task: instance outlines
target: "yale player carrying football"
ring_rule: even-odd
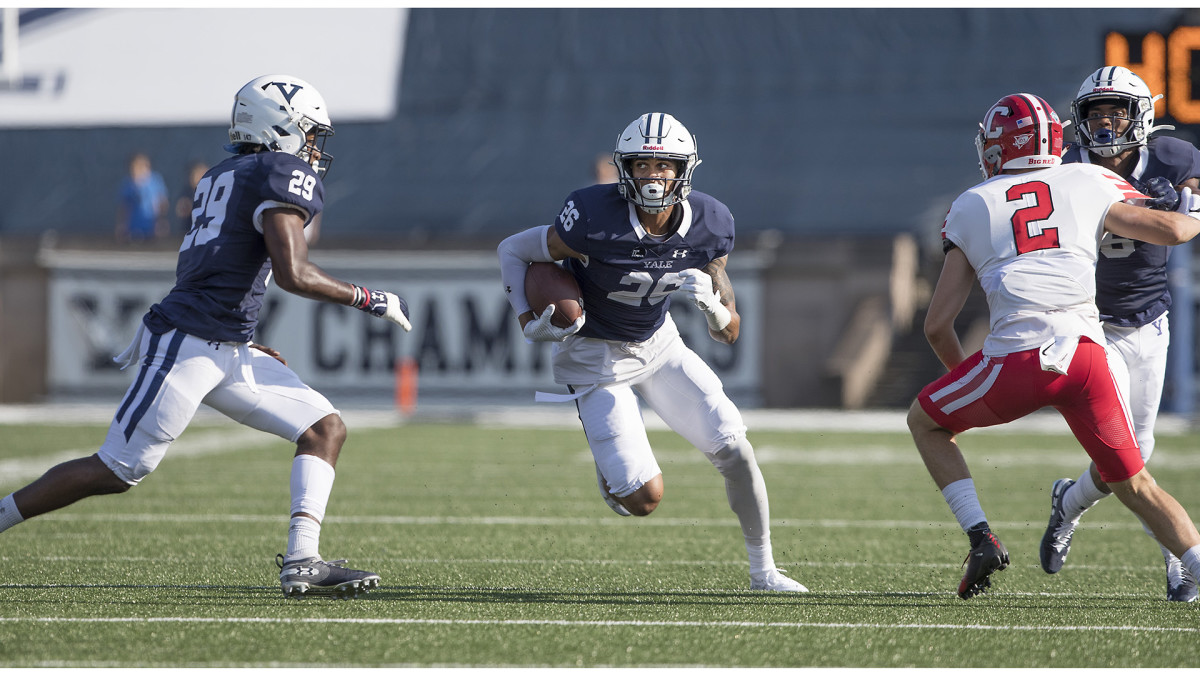
[[[105,441],[95,455],[56,465],[34,482],[0,500],[0,530],[90,496],[125,492],[153,471],[203,403],[243,424],[297,443],[290,479],[291,503],[287,553],[277,557],[282,591],[289,596],[324,595],[349,597],[378,586],[379,575],[342,566],[345,561],[323,561],[318,552],[320,529],[334,478],[334,467],[347,433],[339,414],[326,398],[303,383],[274,350],[251,343],[270,276],[284,290],[307,298],[352,306],[410,329],[405,301],[391,293],[371,290],[333,278],[308,260],[304,229],[323,208],[322,176],[333,158],[322,150],[332,128],[324,100],[311,85],[293,76],[267,75],[249,82],[236,94],[227,149],[236,154],[207,171],[196,187],[191,227],[180,246],[175,287],[147,313],[129,349],[116,359],[123,367],[137,363],[139,371],[115,415]]]
[[[1197,207],[1188,187],[1178,194],[1168,181],[1147,186],[1151,199],[1108,170],[1087,164],[1062,165],[1062,124],[1045,100],[1028,94],[1012,94],[991,106],[975,139],[984,181],[956,198],[942,228],[946,257],[926,315],[925,332],[932,349],[950,372],[923,388],[908,414],[908,424],[924,464],[971,543],[957,595],[966,600],[988,589],[991,575],[1009,565],[1009,552],[990,529],[956,436],[965,430],[1010,422],[1046,406],[1059,410],[1110,488],[1194,574],[1200,572],[1200,534],[1182,506],[1156,483],[1143,463],[1128,411],[1112,373],[1094,298],[1098,250],[1104,233],[1166,245],[1183,243],[1200,233],[1200,222],[1183,214]],[[986,293],[992,325],[981,351],[966,355],[953,324],[977,280]],[[1147,202],[1159,211],[1125,203],[1126,199]]]
[[[1168,310],[1171,304],[1167,274],[1168,247],[1108,234],[1102,242],[1097,269],[1097,301],[1108,349],[1119,357],[1114,372],[1126,395],[1143,461],[1149,461],[1155,442],[1153,433],[1165,376],[1169,341]],[[1200,152],[1190,143],[1173,137],[1148,137],[1155,131],[1172,127],[1154,126],[1154,97],[1142,79],[1124,67],[1105,66],[1084,80],[1071,107],[1077,143],[1064,153],[1063,161],[1095,164],[1111,170],[1137,186],[1164,179],[1181,191],[1185,186],[1196,192],[1200,187]],[[1041,544],[1040,557],[1043,570],[1053,575],[1062,568],[1070,548],[1073,534],[1083,512],[1111,493],[1091,465],[1076,482],[1066,477],[1053,482],[1051,516]],[[1175,555],[1159,544],[1166,563],[1167,600],[1189,602],[1197,599],[1197,585]]]
[[[528,340],[555,342],[552,359],[555,381],[570,388],[595,461],[600,492],[607,504],[620,515],[648,516],[663,498],[664,481],[647,437],[638,402],[639,395],[669,426],[703,452],[725,479],[728,502],[740,521],[750,561],[752,590],[807,591],[805,587],[780,573],[774,564],[770,536],[767,492],[739,411],[725,393],[716,373],[684,344],[668,310],[673,292],[683,293],[705,314],[712,338],[730,344],[739,337],[740,319],[725,266],[734,242],[734,220],[724,204],[691,188],[692,173],[699,164],[694,136],[669,114],[647,113],[630,124],[618,138],[613,156],[619,183],[590,186],[571,193],[553,226],[536,227],[508,237],[499,246],[503,283]],[[571,326],[562,329],[550,323],[553,305],[535,317],[523,289],[528,263],[561,260],[580,285],[585,313]]]

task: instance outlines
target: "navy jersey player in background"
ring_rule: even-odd
[[[249,82],[236,94],[227,149],[235,154],[206,172],[196,187],[191,227],[180,246],[175,287],[148,311],[129,349],[117,358],[122,367],[138,363],[138,372],[119,407],[97,454],[56,465],[40,478],[0,501],[0,530],[90,496],[125,492],[153,471],[203,403],[245,425],[297,443],[290,479],[291,502],[287,552],[277,557],[282,590],[286,596],[324,595],[349,597],[378,586],[380,576],[321,559],[318,549],[320,530],[334,478],[334,467],[347,432],[338,412],[325,397],[304,384],[275,351],[251,342],[270,277],[284,290],[308,298],[355,307],[410,329],[405,302],[397,296],[334,279],[309,261],[304,229],[322,210],[323,176],[332,158],[321,149],[332,128],[324,100],[311,85],[293,76],[267,75]]]
[[[718,377],[702,359],[685,345],[668,311],[673,293],[681,293],[705,313],[712,338],[730,344],[739,337],[740,319],[725,264],[734,244],[734,220],[724,204],[691,188],[692,173],[699,164],[694,136],[669,114],[647,113],[630,124],[618,138],[613,158],[620,182],[583,188],[569,194],[553,226],[534,227],[505,239],[498,248],[506,292],[528,340],[555,342],[552,359],[555,381],[570,388],[582,422],[595,462],[600,492],[607,504],[620,515],[648,516],[663,498],[664,480],[647,437],[638,402],[638,396],[674,430],[703,452],[725,479],[728,502],[739,519],[749,557],[752,590],[807,591],[775,568],[770,537],[767,492],[739,411],[725,393]],[[529,262],[563,260],[580,285],[586,314],[565,330],[550,324],[553,305],[536,317],[524,293],[524,279]]]
[[[1114,370],[1128,403],[1143,461],[1148,461],[1154,450],[1154,429],[1165,377],[1169,340],[1168,311],[1172,302],[1168,289],[1167,260],[1170,247],[1105,234],[1101,247],[1096,276],[1096,300]],[[1063,161],[1095,164],[1115,172],[1140,188],[1159,182],[1200,192],[1200,151],[1187,141],[1165,136],[1150,137],[1151,133],[1171,126],[1154,126],[1154,97],[1142,79],[1124,67],[1106,66],[1097,70],[1084,80],[1071,107],[1077,142],[1064,153]],[[1050,520],[1041,544],[1040,557],[1044,571],[1053,575],[1062,568],[1070,548],[1074,530],[1084,511],[1112,492],[1091,465],[1077,480],[1059,479],[1052,486]],[[1197,598],[1197,585],[1177,558],[1160,544],[1167,568],[1167,599],[1192,603]]]

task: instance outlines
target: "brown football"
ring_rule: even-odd
[[[551,318],[551,323],[560,328],[568,327],[582,315],[583,309],[580,289],[573,275],[568,271],[554,263],[544,262],[534,262],[529,265],[525,280],[525,288],[526,296],[535,315],[539,316],[549,304],[555,304],[555,310]]]

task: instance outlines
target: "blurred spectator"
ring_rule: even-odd
[[[175,218],[179,230],[178,234],[185,234],[190,230],[192,221],[192,211],[194,207],[195,188],[209,167],[204,162],[194,161],[188,165],[186,174],[187,178],[186,182],[179,193],[175,202]]]
[[[115,234],[118,241],[149,241],[165,236],[168,230],[167,214],[168,196],[163,177],[152,169],[149,157],[139,151],[131,157],[129,164],[129,175],[121,185]]]
[[[601,184],[617,183],[619,179],[615,165],[613,163],[613,158],[611,153],[601,153],[596,158],[594,162],[594,183]]]

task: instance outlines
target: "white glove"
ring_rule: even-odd
[[[1194,194],[1190,188],[1184,187],[1179,193],[1179,203],[1175,211],[1199,220],[1200,220],[1200,195]]]
[[[551,324],[551,318],[555,310],[555,305],[549,304],[541,315],[526,323],[522,331],[529,342],[562,342],[568,337],[578,332],[583,327],[587,314],[582,314],[572,325],[565,328],[560,328]]]
[[[390,292],[369,289],[355,285],[355,297],[351,305],[374,316],[386,319],[401,326],[406,332],[411,331],[411,324],[407,316],[407,303],[400,297]]]
[[[412,326],[406,314],[406,303],[396,295],[390,292],[385,291],[384,294],[387,300],[386,309],[382,317],[397,324],[406,332],[411,331]]]
[[[711,276],[699,269],[689,268],[678,273],[680,284],[678,291],[687,294],[696,307],[704,313],[709,326],[713,331],[721,331],[730,323],[732,316],[728,309],[721,303],[719,292],[715,290],[713,280]]]

